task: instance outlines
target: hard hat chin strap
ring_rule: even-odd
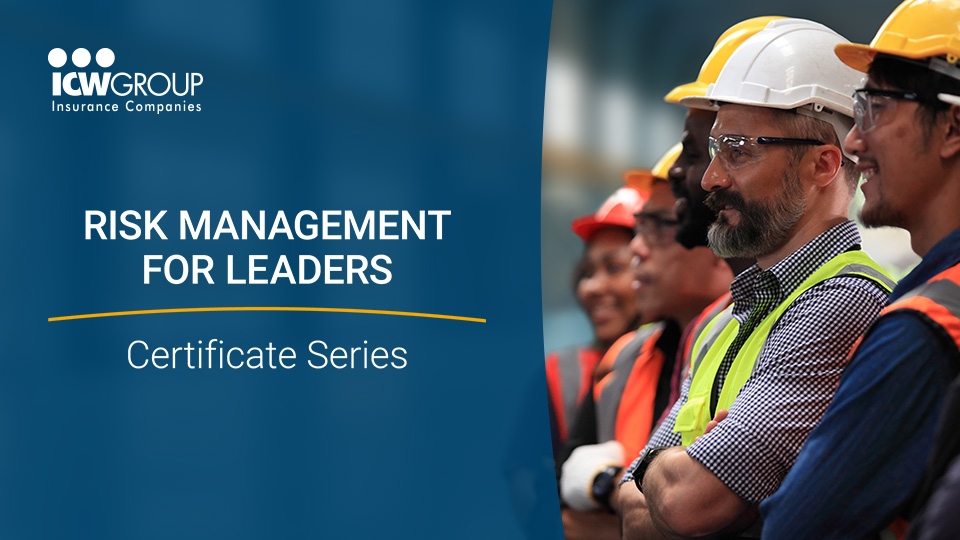
[[[837,135],[843,155],[843,159],[856,163],[858,158],[849,155],[844,146],[846,136],[852,128],[854,124],[853,119],[840,113],[830,110],[819,104],[808,104],[795,109],[796,113],[805,116],[829,123],[834,129]]]

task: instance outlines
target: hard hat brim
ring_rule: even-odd
[[[579,217],[573,221],[571,225],[572,231],[585,242],[589,242],[592,238],[599,230],[612,228],[632,230],[634,223],[603,221],[599,220],[593,215]]]
[[[866,73],[875,56],[879,53],[915,60],[950,54],[949,50],[942,46],[928,47],[918,47],[915,51],[902,48],[876,47],[858,44],[837,44],[834,49],[837,56],[843,63],[854,69]]]
[[[797,104],[759,103],[754,100],[728,96],[716,96],[711,98],[703,97],[689,97],[681,100],[681,104],[690,108],[714,111],[718,111],[721,105],[726,104],[742,105],[747,106],[765,108],[787,110],[794,109],[804,104]]]
[[[834,47],[835,54],[846,65],[860,72],[867,72],[874,57],[878,52],[904,56],[903,51],[887,51],[860,44],[847,43],[845,44],[839,44]]]
[[[679,103],[684,106],[690,108],[714,111],[717,111],[719,107],[713,99],[704,97],[703,94],[699,96],[690,96],[680,99]]]
[[[648,198],[654,181],[655,175],[650,170],[628,170],[623,173],[623,178],[626,185],[630,186],[637,190]]]
[[[697,81],[678,86],[673,89],[664,97],[664,101],[674,104],[682,104],[681,100],[688,97],[697,97],[704,96],[708,88],[708,84]]]
[[[793,103],[759,103],[754,100],[731,96],[713,96],[709,97],[689,97],[681,100],[681,104],[690,108],[714,111],[718,111],[721,105],[728,104],[783,110],[790,110],[799,108],[809,104],[809,100]],[[852,111],[840,110],[836,112],[848,117],[852,117]]]

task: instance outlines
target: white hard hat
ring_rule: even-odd
[[[842,63],[833,52],[835,45],[850,42],[824,25],[803,19],[779,19],[771,22],[762,30],[746,40],[732,54],[720,73],[715,84],[711,84],[704,97],[689,97],[681,100],[681,104],[691,107],[716,111],[721,103],[728,103],[782,109],[797,109],[798,113],[826,121],[834,127],[842,144],[853,123],[853,91],[862,84],[864,75]]]

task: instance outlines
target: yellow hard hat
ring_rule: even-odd
[[[895,9],[881,27],[870,45],[852,44],[840,44],[835,47],[836,55],[847,65],[865,73],[877,52],[913,59],[918,59],[946,55],[950,63],[955,63],[960,55],[960,6],[956,0],[907,0]]]
[[[649,194],[651,187],[655,178],[667,180],[669,169],[676,160],[682,149],[682,143],[677,143],[661,157],[651,170],[628,170],[623,173],[623,177],[626,184],[644,193]]]
[[[696,81],[676,87],[665,96],[664,100],[670,103],[679,104],[680,100],[685,97],[695,96],[699,97],[704,96],[710,84],[716,82],[718,76],[724,65],[734,50],[744,41],[764,28],[771,21],[784,18],[777,16],[763,16],[745,20],[731,27],[720,36],[711,52],[705,60],[702,66]]]

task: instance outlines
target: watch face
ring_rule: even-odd
[[[599,473],[595,478],[592,487],[592,494],[595,500],[600,501],[608,497],[613,491],[615,476],[616,472],[611,472],[611,468],[608,468]]]

